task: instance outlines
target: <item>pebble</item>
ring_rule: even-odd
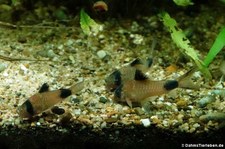
[[[215,99],[215,96],[211,95],[207,95],[209,96],[206,96],[202,98],[197,102],[197,106],[201,108],[203,108],[210,103],[214,101],[215,101],[216,97]]]
[[[25,74],[29,71],[28,70],[25,65],[21,64],[20,65],[20,70],[22,70],[23,74]]]
[[[107,123],[106,122],[103,122],[103,124],[102,122],[100,126],[102,129],[107,127]]]
[[[181,131],[183,131],[188,132],[189,128],[189,127],[188,123],[185,123],[179,127]]]
[[[211,93],[214,95],[218,95],[224,98],[225,96],[225,89],[220,89],[222,90],[213,90]]]
[[[43,51],[38,51],[37,54],[43,57],[46,57],[53,58],[57,56],[54,52],[53,50],[41,50]]]
[[[118,121],[118,119],[116,118],[109,118],[104,120],[106,121],[104,122],[110,123],[114,123]]]
[[[135,113],[139,115],[144,115],[146,113],[141,109],[143,108],[138,107],[136,108],[135,109]]]
[[[81,123],[88,125],[92,125],[94,123],[86,116],[79,116],[78,119]]]
[[[80,99],[78,98],[73,98],[72,97],[71,102],[75,103],[79,103],[80,101]]]
[[[76,109],[72,111],[74,112],[73,113],[76,115],[80,115],[81,113],[81,109]]]
[[[161,121],[157,116],[153,116],[152,115],[151,120],[153,123],[154,124],[160,124],[161,122]]]
[[[146,119],[142,119],[140,120],[144,127],[149,127],[151,124],[150,120],[147,118]]]
[[[182,123],[183,121],[184,115],[182,114],[178,114],[177,116],[177,120]]]
[[[75,40],[71,39],[69,39],[66,43],[67,46],[73,46],[73,45],[75,42]]]
[[[195,128],[201,127],[200,126],[200,124],[196,123],[192,126]]]
[[[99,102],[104,103],[105,103],[109,100],[105,97],[101,96],[99,100]]]
[[[71,61],[73,65],[75,62],[75,58],[71,55],[69,55],[69,58]]]
[[[39,126],[42,124],[39,122],[37,122],[36,125]]]
[[[107,54],[104,50],[100,50],[97,52],[97,56],[101,59],[105,58],[107,55]]]
[[[216,112],[212,113],[209,113],[205,115],[200,116],[199,119],[204,122],[213,121],[225,121],[225,113],[221,112]]]
[[[162,123],[164,127],[168,127],[169,125],[168,120],[163,120]]]
[[[0,63],[0,72],[4,71],[8,66],[8,65],[4,63]]]
[[[188,103],[185,99],[181,99],[176,102],[178,108],[185,108],[188,104]]]

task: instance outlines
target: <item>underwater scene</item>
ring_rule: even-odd
[[[137,149],[184,148],[221,148],[225,147],[225,28],[225,0],[217,0],[107,0],[101,1],[89,0],[0,0],[0,149],[74,149],[100,149]]]

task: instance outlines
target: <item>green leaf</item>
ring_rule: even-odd
[[[204,60],[205,65],[208,66],[209,66],[209,65],[220,51],[224,48],[225,44],[225,26],[220,32],[217,37],[208,53]]]
[[[83,9],[81,9],[80,14],[80,21],[81,29],[83,30],[84,34],[89,35],[92,33],[98,33],[100,30],[100,25],[98,24],[92,19],[90,17]]]
[[[180,6],[184,6],[193,5],[194,3],[190,0],[173,0],[176,5]]]
[[[197,66],[202,73],[208,78],[211,78],[211,75],[205,64],[199,59],[197,54],[195,50],[191,45],[189,40],[186,37],[184,33],[178,26],[175,20],[172,18],[170,16],[167,12],[161,12],[163,13],[159,14],[160,17],[163,22],[163,24],[167,27],[171,34],[171,36],[176,45],[177,45],[182,53],[187,56],[194,61]]]

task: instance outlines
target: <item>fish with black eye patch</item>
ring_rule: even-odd
[[[21,105],[19,106],[17,110],[20,117],[23,118],[30,118],[43,112],[54,106],[56,104],[62,101],[68,97],[73,94],[75,94],[80,91],[84,88],[84,82],[81,82],[74,85],[67,89],[61,89],[50,91],[49,92],[49,87],[47,83],[43,84],[38,93],[35,94],[28,99]]]
[[[194,70],[191,70],[176,80],[167,80],[157,81],[151,80],[146,76],[142,70],[145,70],[143,69],[151,66],[140,66],[144,64],[138,62],[137,60],[134,64],[133,62],[130,65],[120,69],[121,70],[117,70],[110,75],[106,79],[106,88],[108,88],[112,90],[110,91],[114,91],[114,100],[117,102],[125,102],[131,107],[132,107],[132,103],[141,103],[147,98],[152,96],[156,96],[160,95],[165,94],[179,87],[179,88],[194,89],[198,89],[199,87],[191,81],[190,77]],[[137,66],[138,63],[138,68]]]

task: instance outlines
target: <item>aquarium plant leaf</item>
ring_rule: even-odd
[[[92,33],[98,33],[100,30],[101,26],[98,24],[91,18],[90,17],[83,9],[81,9],[80,14],[80,21],[81,29],[83,30],[84,34],[89,35]]]
[[[167,27],[171,34],[171,36],[173,40],[179,48],[182,53],[192,59],[195,63],[199,69],[207,78],[211,78],[211,75],[209,71],[202,61],[199,59],[197,54],[193,47],[191,46],[190,42],[186,37],[183,31],[179,28],[178,27],[177,22],[172,18],[170,16],[167,12],[163,12],[159,15],[164,25]]]
[[[224,48],[225,44],[225,26],[220,32],[217,37],[213,44],[204,60],[205,67],[206,66],[208,67],[209,65],[220,51]]]
[[[190,0],[173,0],[176,5],[180,6],[184,6],[193,5],[194,3]]]

